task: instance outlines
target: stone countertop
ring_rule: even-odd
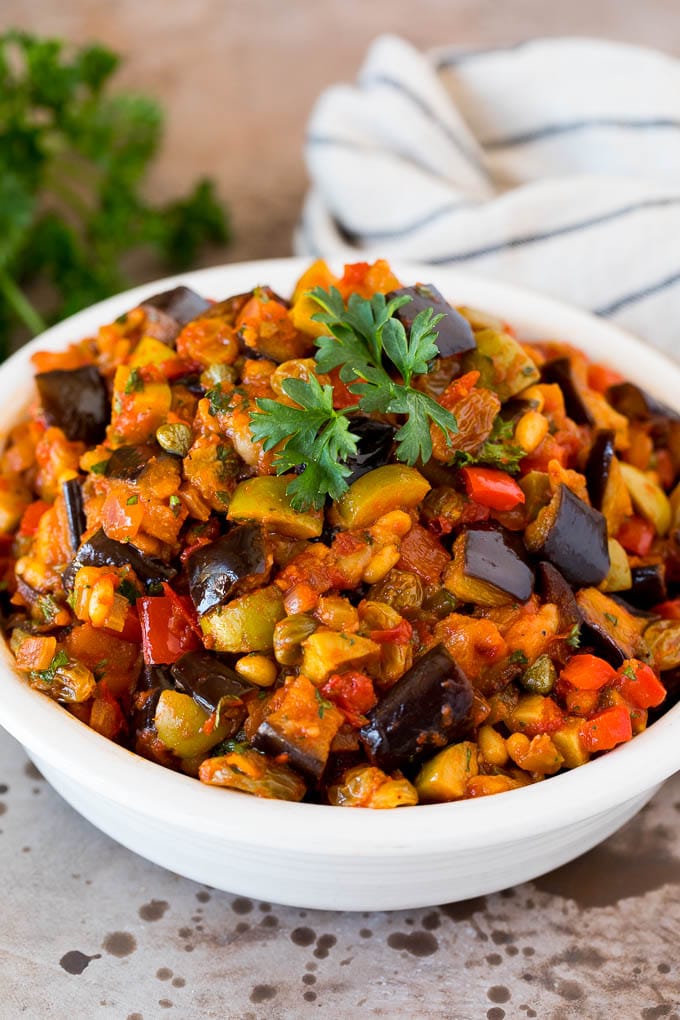
[[[290,908],[229,895],[169,873],[122,848],[82,819],[47,785],[18,744],[0,730],[0,861],[4,875],[2,923],[0,930],[0,1019],[114,1020],[289,1020],[385,1017],[389,1020],[532,1020],[680,1019],[677,947],[680,940],[680,775],[668,782],[639,816],[597,849],[537,881],[464,903],[390,913],[338,913]]]

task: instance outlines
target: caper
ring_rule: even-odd
[[[161,426],[156,430],[156,438],[161,447],[167,452],[178,456],[185,457],[188,453],[192,445],[193,437],[191,428],[187,425],[183,423],[169,423]]]
[[[534,694],[549,695],[553,689],[557,679],[557,674],[555,666],[549,656],[544,654],[540,656],[525,672],[521,679],[521,684],[525,689]]]

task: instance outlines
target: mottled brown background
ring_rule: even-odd
[[[291,254],[291,234],[306,185],[301,149],[306,120],[315,98],[325,85],[353,77],[372,38],[384,31],[397,32],[422,48],[448,43],[475,46],[505,44],[535,35],[599,35],[659,47],[680,55],[680,12],[677,0],[570,0],[360,0],[133,0],[0,0],[0,27],[18,25],[36,31],[54,33],[78,41],[102,40],[127,57],[118,84],[147,91],[161,99],[167,110],[167,131],[163,152],[150,181],[153,193],[165,197],[186,188],[198,174],[208,173],[216,178],[233,211],[235,242],[226,253],[211,253],[211,262]]]

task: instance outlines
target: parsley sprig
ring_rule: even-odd
[[[341,379],[358,402],[341,410],[334,409],[332,386],[322,386],[314,375],[307,381],[287,378],[281,387],[297,407],[266,399],[257,399],[258,411],[250,415],[252,436],[268,450],[276,449],[275,468],[279,475],[304,464],[304,471],[287,487],[294,509],[321,508],[327,495],[336,500],[345,492],[350,471],[345,460],[356,454],[358,437],[351,431],[353,411],[398,416],[401,423],[396,435],[396,459],[410,465],[429,460],[432,454],[430,424],[438,426],[446,438],[457,431],[456,417],[429,396],[411,385],[414,376],[427,373],[438,352],[436,327],[442,316],[434,315],[431,308],[418,313],[408,334],[394,313],[411,299],[405,294],[389,301],[380,293],[369,300],[353,293],[346,304],[337,289],[314,288],[309,294],[322,310],[312,317],[327,326],[330,334],[317,339],[316,368],[322,374],[337,368]]]

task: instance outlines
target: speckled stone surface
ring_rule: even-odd
[[[122,848],[88,824],[55,794],[13,740],[0,731],[0,864],[3,878],[0,935],[0,1019],[137,1020],[287,1020],[385,1017],[394,1020],[532,1020],[658,1020],[680,1020],[680,776],[669,782],[634,821],[596,850],[541,879],[492,896],[436,908],[389,913],[339,914],[282,907],[212,890],[165,871]]]

